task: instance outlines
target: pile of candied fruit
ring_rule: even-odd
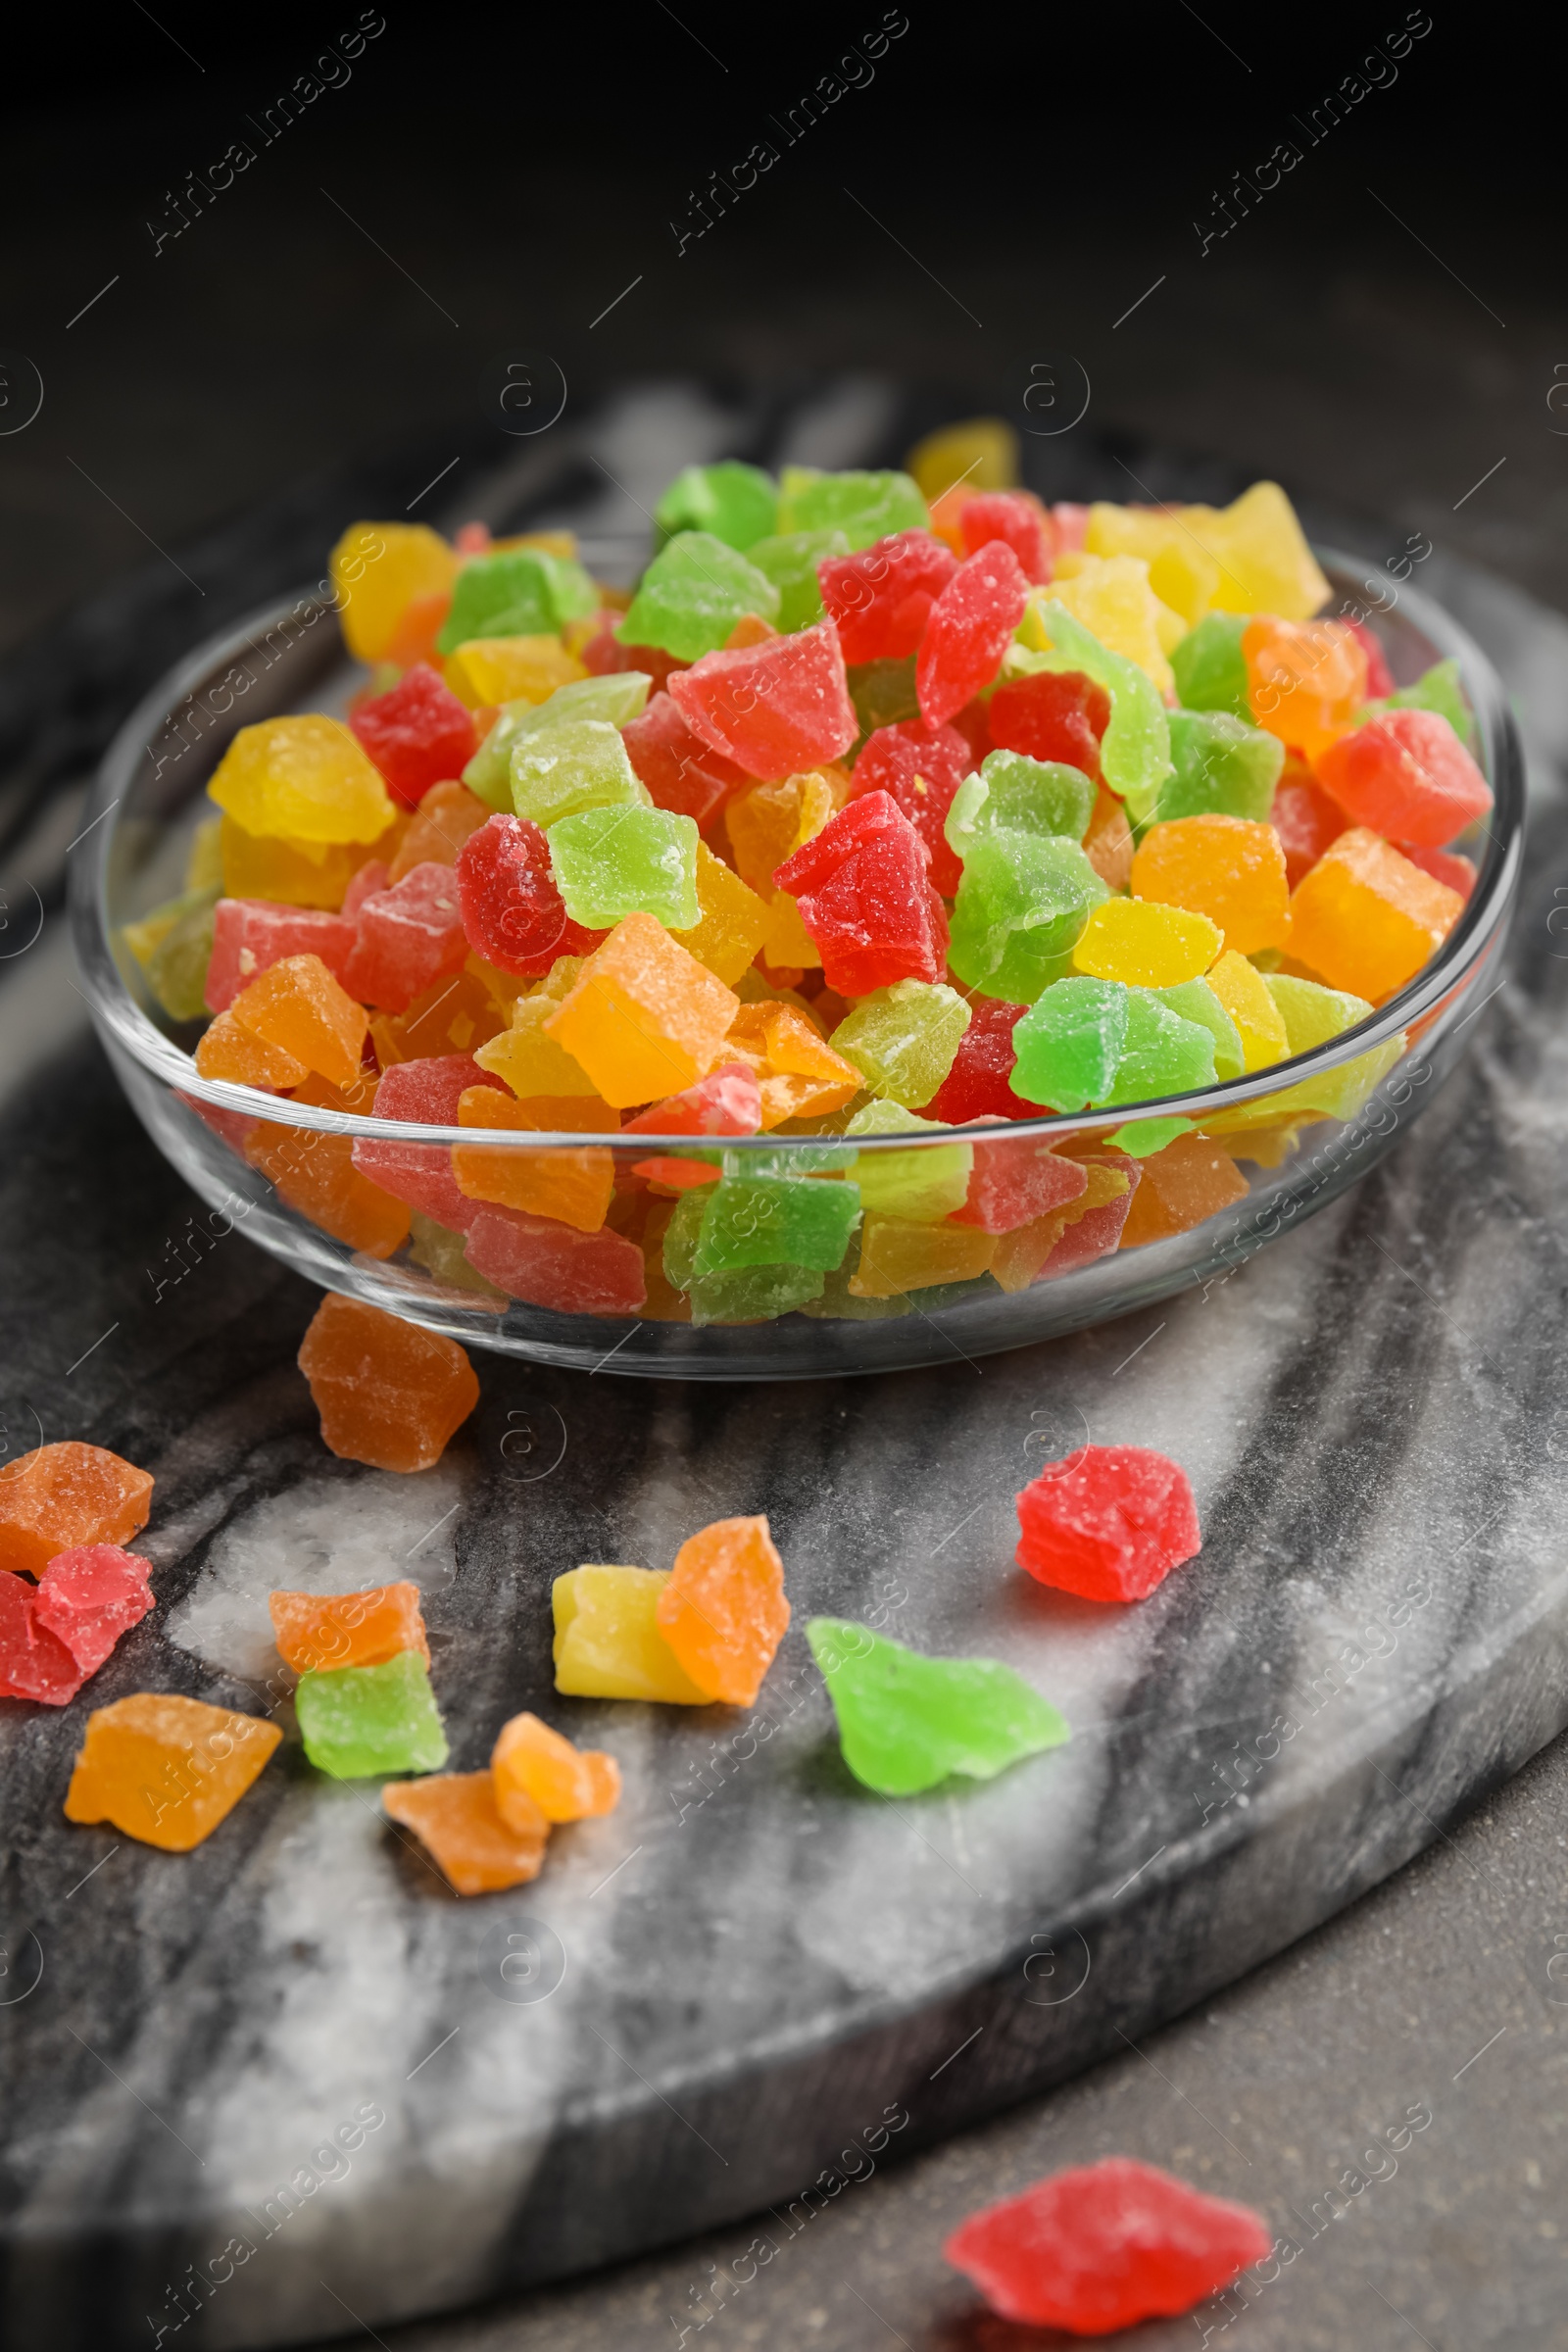
[[[988,1286],[1011,1292],[1200,1223],[1248,1192],[1238,1162],[1278,1167],[1307,1123],[1353,1115],[1403,1050],[1402,1036],[1293,1083],[1284,1065],[1355,1028],[1416,976],[1459,917],[1476,871],[1450,845],[1492,806],[1452,661],[1398,691],[1365,623],[1320,615],[1331,592],[1282,490],[1260,482],[1226,509],[1048,505],[970,468],[962,427],[916,452],[912,473],[689,466],[659,504],[659,548],[630,596],[594,581],[565,531],[493,541],[483,526],[354,525],[331,557],[346,642],[370,673],[341,720],[315,712],[242,727],[218,764],[183,893],[122,934],[153,997],[175,1021],[203,1021],[198,1071],[317,1107],[476,1131],[472,1144],[385,1144],[192,1103],[296,1211],[356,1251],[409,1260],[470,1303],[712,1324],[804,1313],[874,1320]],[[1279,1088],[1195,1114],[1125,1115],[1279,1065]],[[1006,1135],[1008,1121],[1105,1112],[1066,1141]],[[920,1150],[862,1148],[904,1134]]]

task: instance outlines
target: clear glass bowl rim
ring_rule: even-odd
[[[286,1126],[415,1146],[488,1145],[521,1152],[585,1147],[632,1149],[651,1156],[662,1146],[692,1148],[693,1136],[499,1129],[427,1125],[318,1108],[243,1085],[204,1079],[189,1056],[158,1028],[131,998],[111,947],[108,889],[117,823],[103,821],[131,792],[139,762],[164,718],[215,671],[236,661],[284,615],[329,612],[332,600],[314,587],[270,604],[208,641],[164,675],[124,720],[104,757],[71,861],[70,900],[74,942],[92,1013],[142,1067],[172,1090],[217,1108]],[[1467,906],[1434,958],[1405,987],[1359,1025],[1309,1053],[1200,1091],[1078,1113],[855,1138],[857,1151],[908,1151],[990,1137],[1064,1139],[1152,1117],[1200,1119],[1300,1083],[1367,1053],[1398,1034],[1458,985],[1495,939],[1511,906],[1522,858],[1525,784],[1522,751],[1500,678],[1472,637],[1433,598],[1400,583],[1396,605],[1445,659],[1457,658],[1480,736],[1481,763],[1495,796],[1486,858]],[[840,1138],[764,1134],[722,1139],[722,1149],[787,1160]],[[1336,588],[1353,597],[1366,581],[1367,562],[1320,546],[1314,552]]]

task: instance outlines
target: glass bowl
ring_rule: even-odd
[[[1524,797],[1523,759],[1497,675],[1470,638],[1431,600],[1346,557],[1317,551],[1344,610],[1370,615],[1397,684],[1409,683],[1435,661],[1456,657],[1477,725],[1476,753],[1496,797],[1492,818],[1461,841],[1481,868],[1466,909],[1429,966],[1357,1028],[1298,1058],[1200,1092],[1108,1112],[997,1123],[963,1133],[1004,1184],[1047,1147],[1139,1176],[1120,1246],[1090,1259],[1069,1231],[1040,1268],[1016,1246],[977,1273],[985,1237],[956,1243],[947,1283],[900,1292],[897,1264],[872,1278],[888,1296],[854,1296],[845,1273],[824,1277],[822,1295],[768,1320],[693,1322],[655,1270],[645,1305],[634,1313],[636,1228],[651,1199],[633,1167],[661,1155],[661,1139],[413,1126],[301,1103],[198,1076],[190,1056],[200,1028],[172,1021],[153,1001],[120,929],[179,890],[207,781],[239,727],[280,712],[342,710],[365,673],[346,656],[325,583],[209,642],[163,680],[123,725],[105,759],[71,865],[73,932],[96,1027],[121,1083],[151,1137],[207,1204],[214,1233],[235,1228],[312,1280],[479,1348],[593,1371],[721,1381],[860,1373],[981,1355],[1106,1320],[1221,1274],[1335,1198],[1375,1163],[1424,1106],[1474,1032],[1473,1016],[1493,989],[1519,876]],[[502,1192],[541,1200],[560,1171],[614,1170],[617,1203],[598,1246],[557,1224],[511,1252],[506,1211],[499,1215],[509,1283],[555,1298],[546,1305],[479,1282],[456,1243],[416,1230],[417,1258],[389,1222],[336,1211],[354,1140],[400,1144],[439,1178],[454,1144],[490,1149]],[[899,1184],[952,1166],[954,1136],[860,1139],[865,1191],[898,1170]],[[821,1145],[776,1133],[732,1142],[732,1167],[802,1177],[822,1166]],[[584,541],[583,559],[605,580],[631,579],[647,552],[628,543]],[[1152,1120],[1192,1122],[1169,1162],[1151,1156]],[[339,1239],[304,1209],[345,1228]]]

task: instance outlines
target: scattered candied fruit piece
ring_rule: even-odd
[[[55,1631],[38,1621],[35,1592],[24,1576],[0,1576],[0,1695],[62,1707],[74,1697],[89,1672]]]
[[[588,1564],[556,1579],[552,1588],[556,1688],[564,1694],[648,1700],[699,1706],[711,1704],[711,1696],[691,1679],[662,1636],[658,1620],[659,1604],[669,1575],[623,1565]]]
[[[259,1776],[282,1737],[277,1725],[178,1694],[135,1693],[90,1714],[63,1810],[71,1821],[89,1824],[107,1821],[126,1836],[170,1851],[187,1851],[205,1839],[228,1814]]]
[[[616,1759],[601,1750],[580,1749],[534,1714],[525,1711],[510,1719],[502,1728],[492,1752],[491,1773],[497,1809],[503,1821],[525,1829],[532,1814],[538,1812],[552,1825],[608,1814],[619,1800],[621,1777]]]
[[[0,1471],[0,1569],[24,1571],[39,1577],[54,1556],[83,1545],[122,1544],[135,1536],[147,1523],[154,1478],[108,1449],[77,1441],[62,1441],[36,1447]]]
[[[889,1797],[918,1793],[956,1774],[989,1781],[1013,1762],[1064,1743],[1070,1735],[1062,1717],[1034,1688],[999,1660],[930,1658],[850,1621],[817,1617],[805,1629],[836,1715],[845,1764],[862,1785]]]
[[[1198,1554],[1202,1543],[1190,1483],[1180,1466],[1152,1448],[1087,1445],[1063,1460],[1050,1463],[1016,1497],[1020,1535],[1016,1561],[1042,1584],[1098,1601],[1125,1601],[1144,1598],[1177,1566]]]
[[[360,1779],[386,1773],[434,1771],[447,1761],[448,1745],[423,1656],[417,1649],[404,1649],[378,1664],[309,1670],[302,1675],[295,1691],[296,1713],[308,1760],[335,1779]]]
[[[45,1569],[34,1597],[35,1621],[67,1647],[84,1677],[105,1664],[121,1637],[155,1606],[147,1561],[113,1544],[99,1544],[74,1547],[56,1555]]]
[[[320,1416],[322,1440],[338,1457],[409,1474],[431,1467],[479,1400],[478,1383],[466,1352],[456,1342],[334,1292],[325,1296],[303,1340],[298,1358]]]
[[[385,1814],[417,1837],[456,1892],[466,1897],[500,1890],[533,1881],[543,1865],[551,1823],[537,1805],[519,1793],[503,1818],[489,1771],[463,1774],[439,1774],[417,1780],[387,1783],[380,1791]]]
[[[783,1565],[763,1515],[718,1520],[683,1543],[656,1609],[658,1627],[688,1677],[712,1699],[746,1707],[755,1703],[760,1688],[791,1619],[784,1593]]]

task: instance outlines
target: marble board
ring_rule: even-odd
[[[867,1380],[724,1388],[622,1382],[481,1359],[482,1405],[436,1471],[400,1481],[326,1456],[293,1356],[315,1298],[239,1235],[212,1231],[78,1035],[0,1107],[6,1450],[84,1433],[155,1470],[158,1509],[144,1541],[161,1601],[92,1685],[95,1703],[151,1687],[292,1718],[268,1635],[266,1592],[418,1578],[457,1770],[482,1765],[500,1721],[529,1705],[621,1759],[628,1794],[615,1816],[560,1833],[535,1886],[461,1904],[376,1810],[373,1788],[318,1781],[291,1736],[242,1807],[193,1855],[166,1856],[60,1817],[81,1715],[0,1702],[0,2294],[19,2340],[77,2348],[270,2346],[355,2332],[595,2265],[751,2213],[760,2260],[870,2167],[1063,2078],[1256,1965],[1393,1870],[1568,1722],[1568,1434],[1563,1434],[1568,929],[1568,822],[1553,784],[1555,705],[1534,746],[1543,803],[1509,978],[1421,1125],[1352,1193],[1219,1283],[1100,1329],[1012,1354]],[[796,1620],[755,1715],[563,1702],[550,1688],[549,1582],[583,1558],[662,1565],[696,1525],[765,1509],[786,1560]],[[800,1627],[818,1610],[867,1619],[921,1648],[1006,1658],[1067,1714],[1072,1743],[992,1783],[888,1803],[848,1779]],[[1011,1568],[1015,1489],[1086,1438],[1159,1446],[1189,1468],[1205,1529],[1203,1554],[1137,1611],[1103,1611],[1044,1592]],[[1542,615],[1475,588],[1462,615],[1512,678],[1561,645]]]

